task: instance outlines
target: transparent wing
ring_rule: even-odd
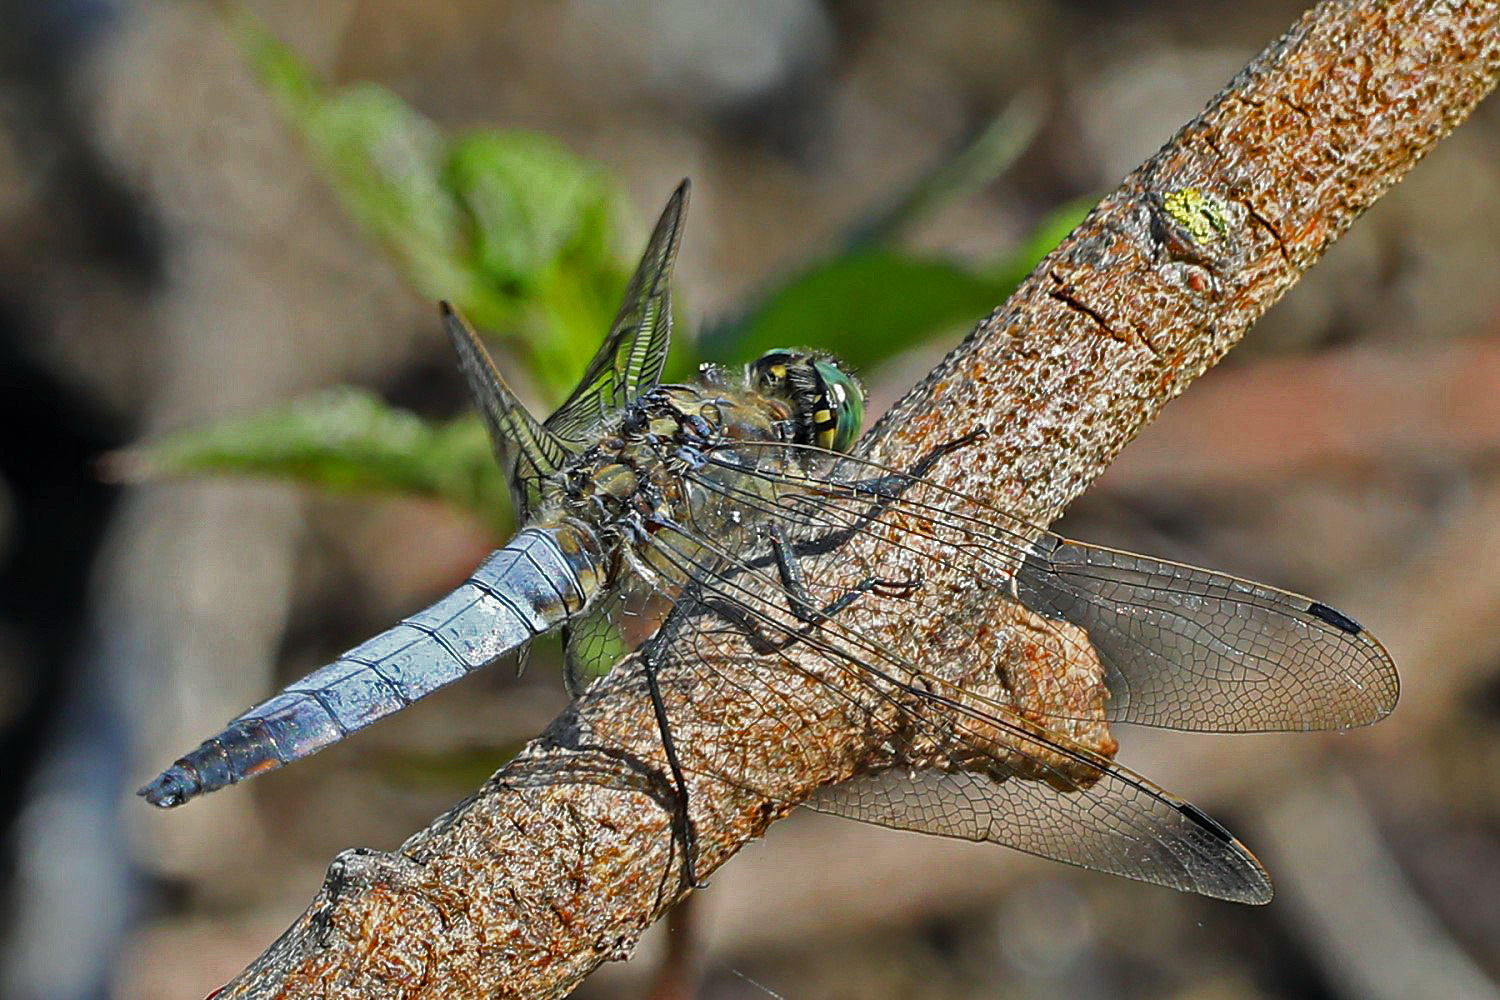
[[[1348,617],[1304,596],[1201,569],[1069,541],[921,478],[946,452],[940,449],[908,474],[838,454],[817,460],[769,461],[762,457],[792,448],[737,443],[713,453],[697,481],[763,518],[787,525],[798,537],[797,551],[812,557],[844,548],[857,535],[877,535],[884,555],[866,570],[870,576],[963,577],[974,601],[1016,602],[1050,622],[1077,667],[1102,660],[1110,696],[1105,712],[1111,720],[1186,730],[1237,732],[1350,728],[1375,722],[1393,709],[1400,691],[1395,666],[1379,641]]]
[[[670,275],[680,242],[689,192],[689,182],[685,179],[675,190],[657,222],[641,260],[628,285],[621,308],[607,336],[573,392],[544,424],[552,433],[577,446],[588,442],[588,432],[604,417],[632,401],[659,382],[670,344],[671,326]]]
[[[608,673],[615,664],[632,652],[660,628],[676,596],[661,589],[662,580],[652,583],[627,573],[579,619],[565,628],[565,679],[569,693],[575,697],[582,693],[593,680]]]
[[[446,331],[459,359],[460,365],[502,467],[510,471],[513,496],[524,515],[534,510],[539,499],[542,481],[562,467],[570,455],[569,446],[534,418],[505,382],[477,334],[456,309],[445,301],[440,306]]]
[[[1263,905],[1273,897],[1269,877],[1257,859],[1232,835],[1200,810],[1120,768],[1110,768],[1091,789],[1063,792],[1038,781],[961,771],[889,770],[820,789],[806,804],[815,810],[898,829],[1000,844],[1045,858],[1229,901]]]
[[[1019,599],[1028,609],[1082,627],[1108,670],[1111,718],[1166,728],[1241,731],[1340,729],[1376,721],[1393,709],[1400,691],[1394,666],[1381,643],[1349,617],[1303,596],[1213,572],[1043,534],[1015,575]]]
[[[773,799],[803,797],[777,783],[782,775],[855,772],[852,782],[816,790],[808,803],[816,809],[903,829],[998,843],[1052,859],[1218,898],[1254,903],[1268,902],[1272,890],[1264,869],[1242,845],[1204,814],[1060,732],[1050,731],[991,700],[923,678],[896,652],[877,646],[844,623],[864,603],[848,604],[824,618],[817,610],[830,585],[859,588],[863,582],[844,577],[839,584],[808,566],[805,594],[791,600],[770,555],[752,546],[739,558],[717,544],[712,519],[698,516],[691,525],[678,525],[651,537],[660,561],[693,579],[645,656],[691,680],[675,696],[696,701],[725,686],[757,692],[765,717],[729,721],[715,733],[716,752],[693,755],[685,766]],[[890,587],[865,589],[860,596],[896,617],[919,618],[908,606],[921,590],[884,581]],[[764,753],[784,760],[786,771],[762,764]],[[868,744],[851,743],[850,733],[867,733]],[[852,569],[862,575],[872,567],[856,558]]]

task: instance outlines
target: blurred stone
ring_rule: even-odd
[[[16,143],[17,137],[10,122],[11,117],[15,114],[14,103],[19,96],[14,89],[0,86],[0,223],[8,227],[14,225],[17,218],[31,203],[33,193],[30,188]]]
[[[1033,978],[1058,978],[1076,964],[1095,943],[1095,934],[1085,902],[1067,882],[1051,879],[1039,879],[1019,886],[999,906],[994,930],[1000,951],[1007,963],[1019,974]]]
[[[720,114],[771,95],[799,76],[816,71],[829,57],[833,39],[829,20],[821,5],[810,0],[775,0],[749,5],[731,0],[630,0],[608,3],[578,0],[570,6],[577,29],[587,33],[612,67],[615,85],[639,90],[661,100],[686,103],[710,114]]]
[[[1186,49],[1167,44],[1165,39],[1131,34],[1122,28],[1112,36],[1113,45],[1099,39],[1085,49],[1070,54],[1069,63],[1078,73],[1069,87],[1069,107],[1076,123],[1076,154],[1066,165],[1082,188],[1106,190],[1160,148],[1181,124],[1202,110],[1209,96],[1217,92],[1244,63],[1246,54],[1236,49]]]

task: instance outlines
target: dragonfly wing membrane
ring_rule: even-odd
[[[759,673],[776,669],[780,658],[789,674],[843,679],[836,699],[853,732],[879,729],[878,717],[900,718],[853,780],[820,789],[808,803],[813,809],[901,829],[997,843],[1037,855],[1131,878],[1234,901],[1258,903],[1270,900],[1270,881],[1257,860],[1216,822],[1069,736],[1025,720],[996,701],[975,698],[917,670],[914,663],[849,627],[862,601],[891,601],[921,607],[921,585],[899,586],[893,579],[835,610],[823,603],[841,589],[849,595],[881,568],[839,552],[835,558],[808,558],[799,572],[811,601],[793,598],[762,546],[752,546],[739,558],[720,552],[704,523],[689,544],[657,537],[662,557],[677,560],[693,579],[655,643],[658,668],[672,661],[687,669],[697,690],[728,684],[740,663]],[[838,740],[782,727],[780,751],[812,770],[837,766]],[[727,782],[777,797],[736,752],[693,763]],[[829,710],[806,705],[792,711],[792,718],[818,718]],[[829,524],[800,525],[800,531],[826,535]],[[808,605],[826,610],[807,614]]]
[[[1301,595],[1195,567],[1065,539],[925,478],[847,455],[829,456],[831,477],[825,484],[766,463],[745,462],[731,467],[770,481],[778,518],[793,519],[832,543],[845,544],[856,533],[878,533],[886,550],[911,545],[917,561],[958,568],[994,590],[994,600],[1014,600],[1043,619],[1076,627],[1057,629],[1060,641],[1077,647],[1086,638],[1090,649],[1074,648],[1081,664],[1097,658],[1105,665],[1109,721],[1194,731],[1243,732],[1335,730],[1372,724],[1393,710],[1399,695],[1398,675],[1390,655],[1374,636],[1346,615]]]
[[[446,301],[440,306],[445,329],[459,359],[459,363],[490,437],[493,449],[503,468],[510,470],[513,495],[521,512],[528,515],[538,506],[543,480],[557,472],[572,455],[572,449],[559,437],[551,432],[528,411],[505,382],[477,334],[459,312]]]
[[[1269,877],[1257,859],[1235,838],[1199,810],[1113,767],[1088,789],[1060,791],[1045,782],[959,770],[909,770],[897,767],[824,788],[805,804],[814,810],[898,829],[999,844],[1049,859],[1224,900],[1258,904],[1268,902],[1273,894]]]
[[[1239,732],[1343,729],[1373,723],[1391,712],[1399,695],[1395,666],[1381,643],[1351,619],[1307,597],[1211,571],[1047,535],[1040,538],[1015,574],[1019,601],[1032,611],[1082,627],[1108,670],[1111,720],[1176,729]]]
[[[659,382],[669,350],[672,325],[670,277],[682,236],[690,184],[684,179],[675,190],[659,218],[640,261],[628,285],[623,302],[607,336],[570,396],[545,422],[549,431],[565,440],[580,444],[587,442],[591,429],[601,420],[640,396]]]

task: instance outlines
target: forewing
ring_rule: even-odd
[[[681,238],[690,185],[686,179],[675,190],[657,222],[638,267],[630,280],[619,312],[607,336],[573,392],[545,423],[549,430],[571,443],[584,444],[591,427],[659,382],[670,344],[672,320],[669,280]]]
[[[1304,596],[1206,570],[1043,534],[1016,574],[1017,594],[1025,607],[1083,628],[1109,671],[1110,718],[1165,728],[1231,731],[1320,730],[1349,728],[1374,722],[1392,711],[1400,691],[1394,665],[1382,644],[1352,619]]]
[[[871,564],[874,576],[903,572],[926,578],[961,576],[994,601],[1014,600],[1047,620],[1074,625],[1088,635],[1086,645],[1075,630],[1059,624],[1058,641],[1072,645],[1079,662],[1102,659],[1111,695],[1106,709],[1110,720],[1185,730],[1231,732],[1342,729],[1373,723],[1392,711],[1400,690],[1394,663],[1380,642],[1350,618],[1306,597],[1203,569],[1070,541],[922,478],[935,461],[950,460],[942,449],[921,460],[911,475],[847,456],[825,455],[821,472],[805,473],[792,464],[745,460],[752,446],[740,442],[709,461],[767,482],[763,488],[735,490],[762,517],[797,526],[799,550],[812,555],[839,550],[860,534],[877,533],[884,554]],[[704,480],[720,490],[732,478],[707,476]],[[807,459],[799,467],[819,469],[818,463]]]

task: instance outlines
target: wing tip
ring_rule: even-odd
[[[1238,856],[1241,863],[1241,882],[1223,897],[1228,901],[1257,906],[1267,905],[1273,900],[1275,892],[1273,882],[1268,871],[1259,859],[1237,838],[1231,837],[1231,846]]]
[[[1400,678],[1393,665],[1387,661],[1390,669],[1377,678],[1377,689],[1370,702],[1367,714],[1355,720],[1349,728],[1360,728],[1381,722],[1393,713],[1399,704],[1401,692]]]
[[[482,351],[482,347],[478,344],[476,335],[464,317],[452,303],[447,300],[439,300],[438,306],[442,325],[455,351],[459,354],[461,366],[466,361],[472,360],[471,356]]]
[[[1373,690],[1370,700],[1368,713],[1351,720],[1351,728],[1374,724],[1384,719],[1394,711],[1400,700],[1400,678],[1393,659],[1383,644],[1361,624],[1347,615],[1321,602],[1310,601],[1306,610],[1308,614],[1351,637],[1361,637],[1372,655],[1368,656],[1373,673],[1371,686]]]
[[[689,178],[684,177],[673,190],[657,222],[653,236],[653,243],[664,234],[666,242],[663,250],[666,263],[658,277],[658,281],[665,281],[675,260],[682,236],[691,189],[691,183]]]
[[[443,299],[438,302],[440,317],[444,328],[456,345],[471,346],[477,340],[477,336],[463,314],[449,300]]]
[[[1381,721],[1394,712],[1400,702],[1402,685],[1399,672],[1393,659],[1383,645],[1366,631],[1365,635],[1375,643],[1380,655],[1381,680],[1383,683],[1373,722]]]
[[[1345,680],[1349,688],[1358,695],[1363,695],[1361,712],[1342,721],[1341,725],[1324,728],[1351,729],[1360,728],[1378,723],[1392,714],[1398,706],[1401,698],[1401,679],[1393,658],[1380,640],[1366,629],[1358,633],[1366,647],[1363,658],[1364,669],[1357,674],[1345,673]]]
[[[1230,902],[1253,906],[1264,906],[1272,902],[1275,894],[1273,884],[1269,876],[1263,869],[1259,869],[1260,878],[1249,883],[1237,891],[1229,892],[1214,897]]]
[[[1195,881],[1191,891],[1213,898],[1249,905],[1267,905],[1274,897],[1274,887],[1268,871],[1254,854],[1222,824],[1191,803],[1179,801],[1176,808],[1196,827],[1218,840],[1234,859],[1234,879],[1224,878],[1228,873],[1224,871],[1216,872],[1214,880],[1206,882]]]

